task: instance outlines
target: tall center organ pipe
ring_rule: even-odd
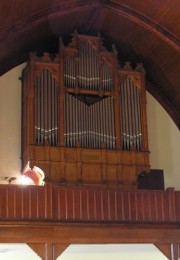
[[[107,149],[115,149],[115,143],[114,110],[113,97],[109,97],[101,99],[90,105],[82,101],[82,97],[75,96],[65,92],[64,113],[64,131],[65,145],[69,147],[76,147],[77,143],[84,148],[93,148],[100,149],[103,143]]]
[[[64,75],[65,88],[66,87],[75,88],[76,86],[76,82],[78,82],[78,87],[82,89],[95,90],[99,90],[100,86],[100,81],[101,79],[102,90],[107,91],[111,91],[112,89],[112,73],[110,68],[104,60],[101,68],[99,62],[101,59],[94,48],[88,42],[80,41],[79,44],[79,49],[78,51],[79,55],[78,70],[77,67],[76,60],[75,56],[68,57],[65,62]],[[103,69],[102,70],[102,76],[100,80],[100,69]]]
[[[40,145],[47,144],[54,146],[57,145],[58,141],[58,96],[56,84],[55,80],[50,73],[48,69],[44,69],[41,75],[36,78],[35,91],[35,138],[36,144]]]
[[[121,139],[122,145],[124,150],[129,150],[133,149],[138,150],[138,151],[142,149],[142,133],[141,124],[140,103],[140,92],[138,88],[133,82],[130,77],[127,77],[124,81],[120,86],[119,88],[120,92],[120,109],[121,113],[120,117],[121,127]]]

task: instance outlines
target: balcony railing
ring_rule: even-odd
[[[137,190],[123,190],[91,188],[73,187],[67,187],[48,184],[43,187],[41,186],[26,186],[4,185],[0,185],[0,221],[40,221],[85,222],[118,222],[155,223],[157,222],[162,223],[180,222],[180,191],[174,191],[173,187],[163,191]]]

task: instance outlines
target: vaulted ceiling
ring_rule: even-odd
[[[77,29],[80,34],[94,35],[101,34],[105,46],[110,50],[113,43],[116,45],[119,55],[119,64],[123,64],[124,61],[131,61],[133,67],[138,62],[142,62],[145,68],[147,81],[146,88],[162,105],[170,115],[180,130],[180,0],[160,0],[156,1],[148,0],[63,0],[33,0],[29,1],[19,0],[0,0],[0,73],[1,75],[17,65],[27,60],[30,51],[48,51],[53,52],[57,51],[58,37],[63,37],[65,43],[68,42],[73,31]]]

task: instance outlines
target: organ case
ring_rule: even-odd
[[[70,185],[105,185],[123,188],[136,188],[137,177],[140,173],[149,171],[149,158],[147,130],[145,84],[143,67],[139,63],[133,71],[128,61],[122,69],[118,63],[118,54],[114,45],[111,52],[106,50],[103,45],[100,37],[85,36],[74,33],[72,41],[68,46],[64,46],[63,41],[59,39],[59,53],[52,55],[45,53],[41,56],[31,52],[30,58],[22,75],[22,147],[22,164],[23,168],[29,161],[31,166],[39,166],[45,173],[45,181],[54,182]]]

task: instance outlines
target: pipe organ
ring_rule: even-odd
[[[45,181],[69,185],[86,185],[109,186],[122,188],[136,188],[137,177],[140,173],[149,171],[149,156],[147,134],[145,84],[143,67],[139,63],[133,71],[128,61],[121,69],[118,63],[118,54],[114,45],[111,52],[106,50],[99,36],[97,37],[79,35],[75,32],[71,43],[65,46],[60,38],[59,45],[59,52],[53,56],[47,53],[40,56],[35,53],[31,53],[30,58],[22,75],[22,104],[23,108],[22,123],[22,162],[23,168],[28,162],[32,166],[40,167],[45,173]]]

